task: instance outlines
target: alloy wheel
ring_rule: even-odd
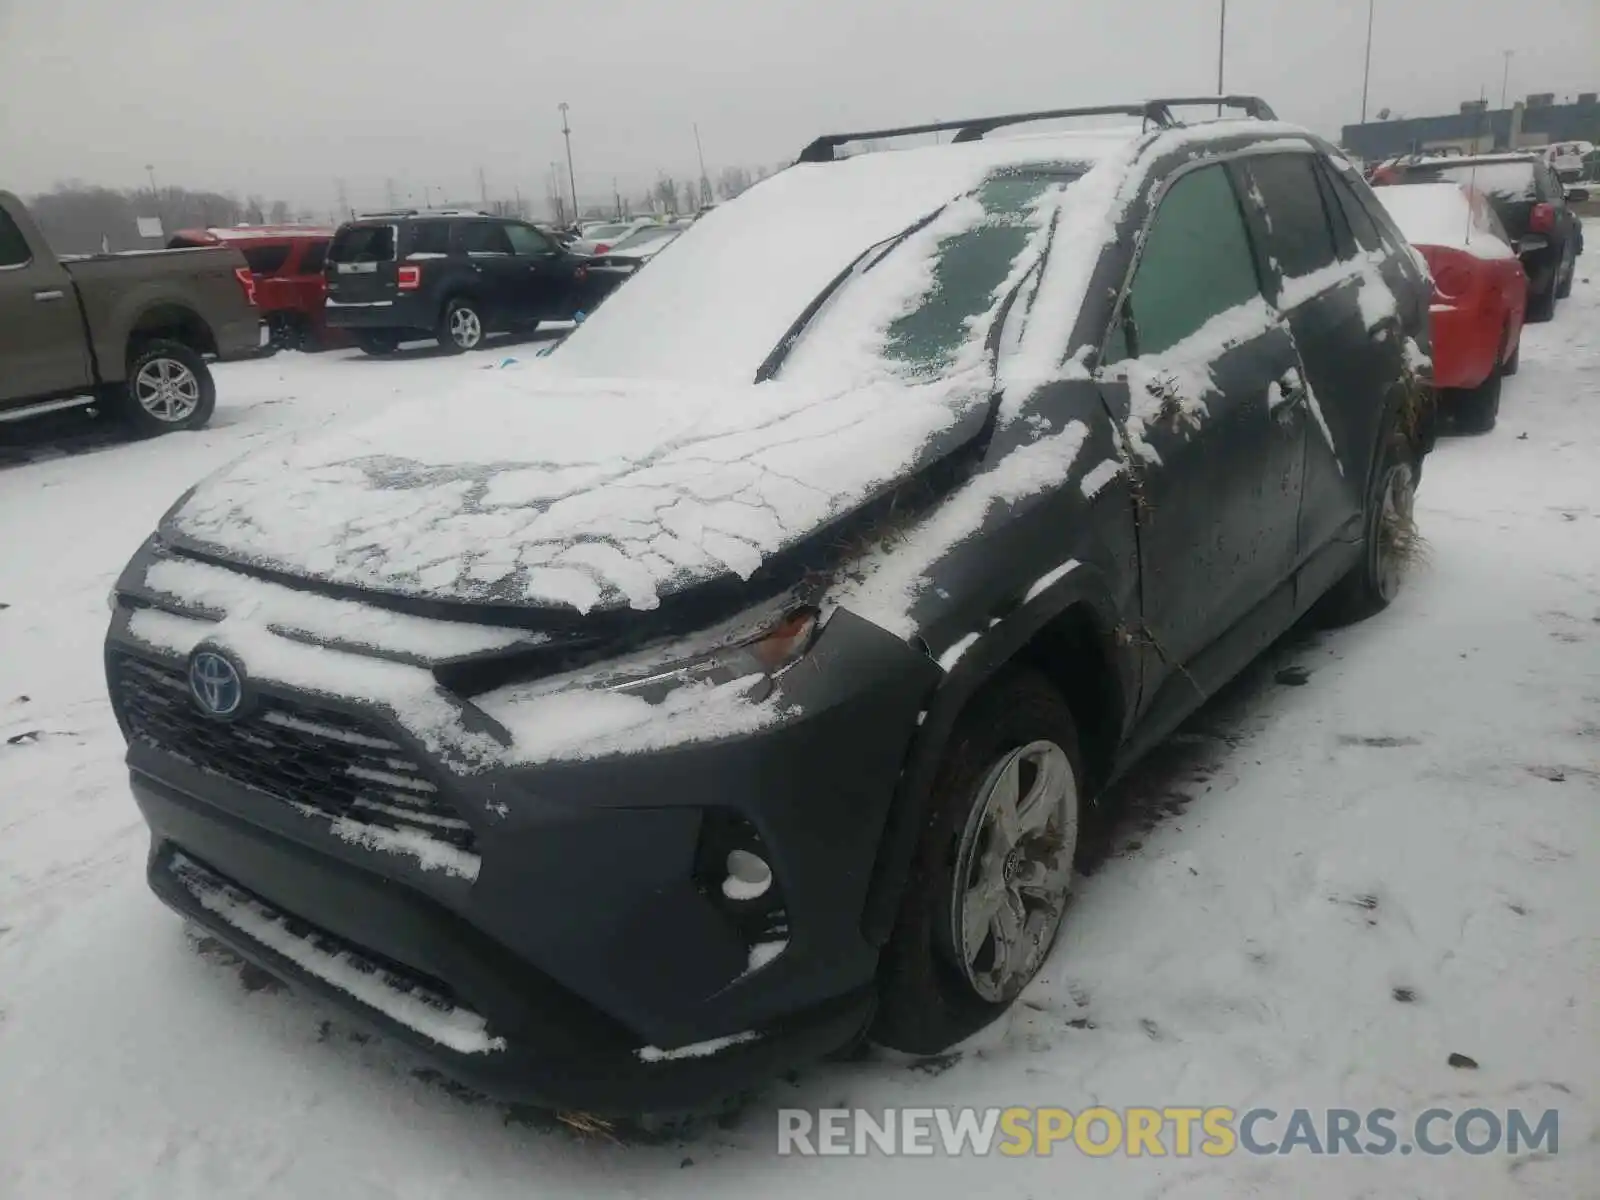
[[[1012,750],[996,763],[984,780],[959,844],[952,885],[950,935],[957,963],[971,988],[984,1000],[1000,1004],[1014,998],[1037,972],[1061,923],[1069,890],[1078,834],[1078,808],[1075,777],[1067,753],[1054,742],[1042,739]]]
[[[463,306],[452,309],[449,319],[449,332],[452,339],[457,346],[465,350],[473,349],[482,341],[483,333],[481,320],[476,312],[468,307]]]
[[[168,358],[154,358],[143,365],[134,379],[134,396],[141,408],[156,420],[169,424],[181,423],[194,413],[200,404],[201,390],[199,380],[191,369],[182,362]]]

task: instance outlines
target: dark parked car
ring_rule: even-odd
[[[1257,118],[1180,125],[1172,110],[1212,96],[821,137],[791,166],[694,225],[541,363],[472,374],[453,404],[434,396],[363,426],[238,462],[185,495],[119,577],[105,660],[136,799],[152,832],[148,877],[159,897],[247,958],[334,1002],[482,1090],[601,1113],[677,1110],[739,1089],[864,1035],[913,1053],[940,1051],[1002,1013],[1046,962],[1066,910],[1081,826],[1103,788],[1316,603],[1348,619],[1385,607],[1399,589],[1413,493],[1431,437],[1418,405],[1430,290],[1418,262],[1358,174],[1326,144],[1249,97],[1224,100]],[[1149,129],[984,140],[985,133],[1029,120],[1115,113],[1143,118]],[[953,143],[835,156],[851,141],[955,130]]]
[[[479,348],[488,333],[535,328],[541,321],[570,319],[592,301],[585,259],[566,250],[530,223],[471,212],[407,210],[366,216],[339,227],[328,253],[326,321],[330,328],[348,330],[360,347],[372,355],[392,352],[401,341],[434,336],[446,350],[463,351]]]
[[[206,358],[244,358],[259,351],[262,327],[254,303],[253,280],[243,257],[229,249],[142,252],[57,258],[17,196],[0,191],[0,424],[75,407],[101,405],[126,421],[134,431],[146,434],[201,427],[212,417],[216,388]]]
[[[1448,182],[1469,186],[1487,196],[1498,217],[1515,244],[1528,277],[1527,320],[1534,322],[1551,320],[1558,300],[1570,295],[1576,259],[1582,250],[1581,222],[1569,203],[1588,199],[1586,189],[1565,189],[1545,157],[1531,153],[1401,159],[1382,168],[1375,179],[1378,184]]]

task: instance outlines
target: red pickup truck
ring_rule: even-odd
[[[181,230],[168,242],[169,248],[227,246],[240,250],[255,278],[255,295],[273,346],[309,350],[349,343],[340,331],[329,331],[325,319],[326,284],[323,267],[334,231],[330,228],[303,226],[243,226]]]
[[[242,255],[227,247],[59,258],[52,252],[24,206],[14,195],[0,190],[0,424],[78,406],[96,405],[124,418],[137,433],[199,428],[209,420],[215,404],[215,386],[206,359],[243,358],[259,351],[262,327],[253,299],[254,281]]]

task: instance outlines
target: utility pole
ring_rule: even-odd
[[[617,178],[613,177],[613,185],[616,220],[621,221],[623,218],[623,207]]]
[[[431,186],[424,184],[424,208],[429,209],[433,208],[431,196]]]
[[[1364,125],[1367,119],[1374,14],[1375,0],[1369,0],[1365,60],[1363,81],[1360,123]]]
[[[1502,85],[1501,110],[1507,107],[1508,93],[1509,67],[1515,50],[1506,50],[1502,52],[1504,59],[1504,64]]]
[[[385,180],[385,194],[387,206],[391,210],[397,209],[399,206],[395,181],[392,177]]]
[[[160,198],[152,165],[147,163],[145,168],[149,180],[154,214],[158,221],[163,220]]]
[[[706,169],[702,146],[697,121],[693,126],[700,172],[700,202],[702,206],[709,203],[713,199],[709,180]]]
[[[578,219],[579,213],[572,154],[568,116],[569,106],[567,102],[562,102],[557,106],[562,116],[562,131],[565,139],[570,191],[574,222]]]
[[[480,186],[480,194],[482,205],[485,212],[490,208],[484,169],[480,166],[478,169],[478,179]]]
[[[339,211],[341,215],[341,221],[353,217],[353,212],[348,203],[346,183],[344,179],[340,178],[335,180]]]
[[[526,219],[527,215],[526,211],[524,207],[519,185],[514,185],[514,192],[516,208],[516,213],[519,218]]]
[[[1225,49],[1227,0],[1221,0],[1219,26],[1217,88],[1218,97],[1225,95]],[[1219,102],[1217,112],[1219,119],[1223,112],[1223,107]]]

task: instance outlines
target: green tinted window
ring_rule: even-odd
[[[1032,230],[1029,207],[1050,188],[1064,186],[1067,180],[1059,176],[1013,175],[993,177],[976,192],[986,218],[975,227],[942,240],[933,263],[933,285],[915,309],[890,323],[885,353],[887,358],[906,365],[916,374],[937,374],[951,365],[960,347],[975,335],[967,326],[968,321],[990,309],[997,289],[1005,282],[1018,255],[1023,251]]]
[[[1146,239],[1130,293],[1130,306],[1137,354],[1144,356],[1161,353],[1198,330],[1208,319],[1259,295],[1259,286],[1242,215],[1223,166],[1208,166],[1181,176],[1164,196]],[[1108,349],[1108,362],[1127,355],[1129,348],[1120,329]]]

